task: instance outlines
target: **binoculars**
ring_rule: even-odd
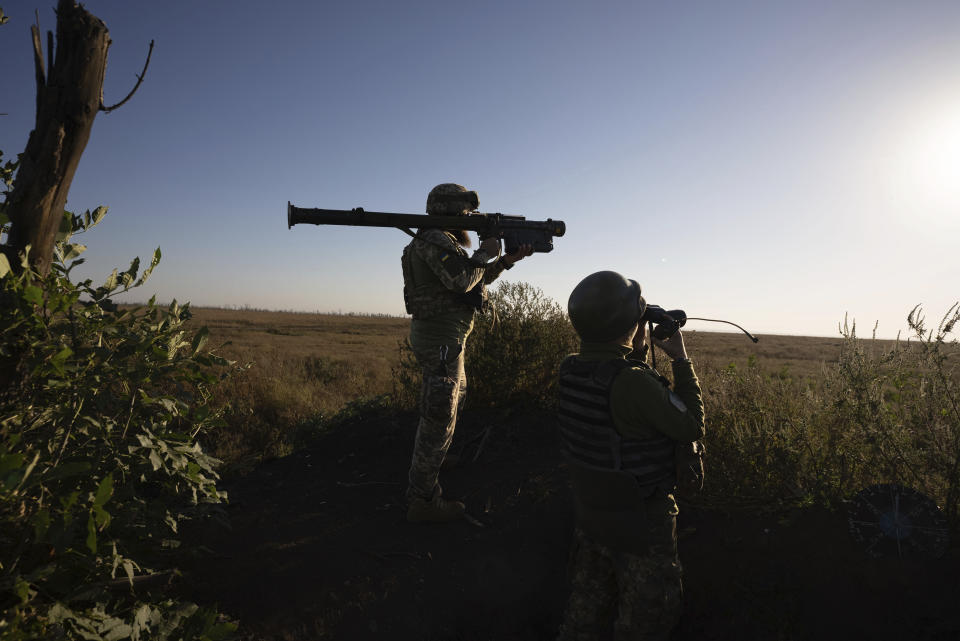
[[[651,333],[653,338],[660,340],[664,340],[672,336],[686,323],[687,317],[686,313],[682,310],[664,310],[661,306],[648,304],[643,314],[640,319],[640,323],[652,323],[654,326]]]

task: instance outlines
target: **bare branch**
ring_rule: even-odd
[[[37,87],[37,118],[39,118],[41,99],[41,95],[46,84],[45,73],[45,67],[40,37],[39,24],[39,19],[37,16],[37,25],[31,25],[31,30],[34,52],[35,72]]]
[[[145,65],[141,74],[137,76],[137,82],[128,95],[120,102],[110,107],[103,106],[102,100],[99,110],[108,113],[118,108],[127,102],[134,94],[141,84],[145,76],[151,58],[154,45],[154,41],[151,40]]]
[[[52,30],[48,30],[47,35],[48,60],[51,67],[54,65],[54,34]]]

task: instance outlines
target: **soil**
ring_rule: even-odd
[[[566,571],[573,524],[569,484],[556,447],[550,415],[466,415],[459,424],[449,465],[441,473],[445,496],[464,499],[471,519],[445,524],[407,524],[401,500],[417,417],[373,413],[344,423],[287,457],[263,463],[248,474],[224,483],[230,495],[229,530],[210,525],[192,533],[193,543],[213,552],[188,569],[180,589],[197,602],[213,605],[240,622],[243,639],[272,640],[331,639],[354,641],[384,639],[452,640],[553,640],[567,597]],[[941,559],[871,558],[849,537],[845,513],[818,508],[779,510],[758,506],[722,507],[717,499],[688,502],[681,497],[680,554],[684,569],[685,609],[673,640],[798,640],[803,639],[960,640],[960,550],[954,544]]]

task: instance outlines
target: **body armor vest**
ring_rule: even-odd
[[[621,437],[615,428],[609,406],[609,391],[616,374],[626,367],[648,367],[639,361],[616,359],[602,363],[578,361],[575,357],[570,357],[561,365],[559,386],[560,390],[559,419],[562,448],[571,462],[599,469],[621,471],[632,475],[641,487],[654,486],[674,476],[674,440],[654,430],[655,436],[643,439]]]
[[[465,308],[476,310],[481,309],[486,299],[486,292],[483,280],[466,293],[452,291],[443,285],[424,260],[413,249],[414,240],[405,247],[401,259],[404,282],[404,299],[406,312],[416,320],[422,320],[451,311],[461,311]]]
[[[626,367],[647,367],[643,362],[618,359],[602,362],[586,362],[570,356],[562,364],[560,370],[558,419],[561,449],[570,465],[578,525],[588,536],[600,543],[622,551],[639,553],[646,549],[651,530],[658,523],[647,518],[644,501],[659,487],[672,487],[675,480],[675,441],[663,434],[641,439],[621,436],[616,430],[609,404],[609,394],[615,376]]]

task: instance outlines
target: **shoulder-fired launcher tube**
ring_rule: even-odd
[[[440,216],[421,214],[371,212],[358,208],[351,210],[339,210],[295,207],[288,200],[288,229],[297,224],[361,226],[428,229],[432,228],[476,231],[481,238],[493,237],[504,238],[508,254],[521,244],[532,244],[535,251],[546,252],[552,250],[552,237],[565,235],[565,222],[548,219],[544,221],[528,221],[522,216],[505,215],[500,213],[477,213],[460,216]]]

